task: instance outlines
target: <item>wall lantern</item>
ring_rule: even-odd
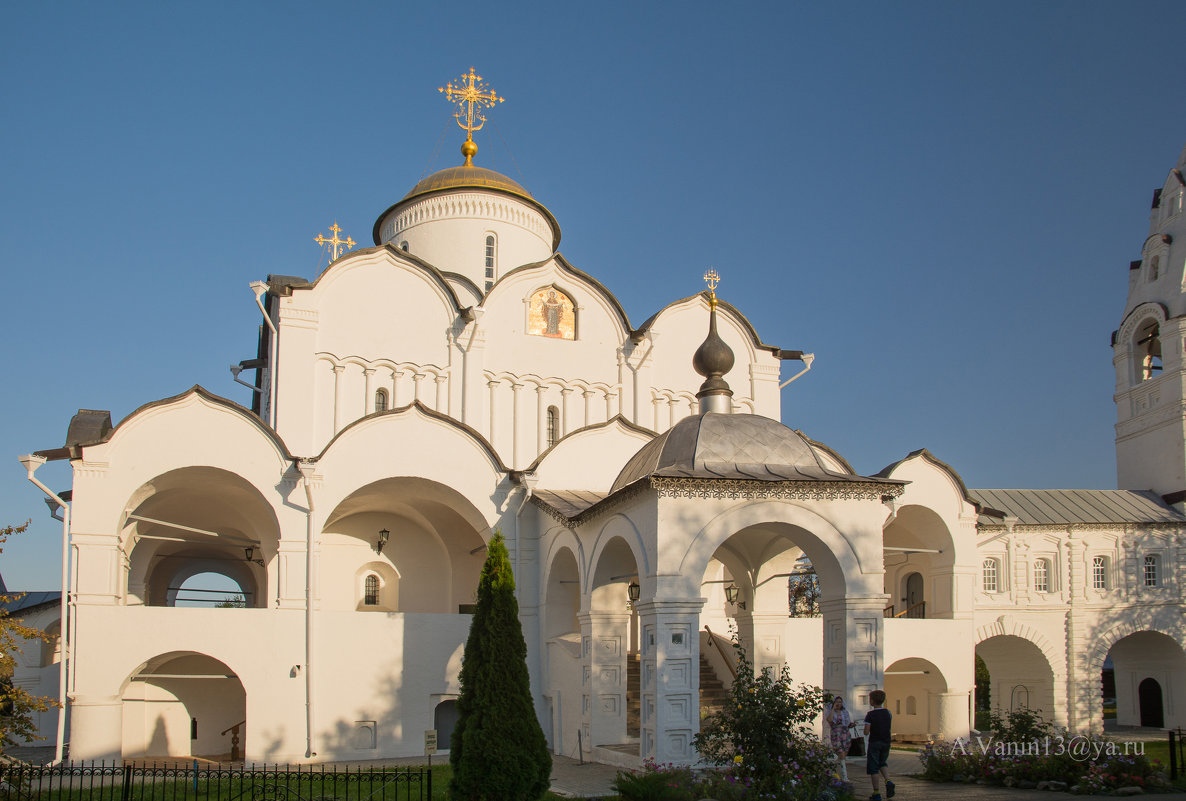
[[[630,605],[637,603],[640,598],[640,593],[641,589],[639,584],[635,581],[629,584],[627,589],[628,591],[628,597]]]
[[[381,553],[388,541],[390,536],[390,531],[386,529],[381,529],[378,534],[378,539],[375,547],[376,553]]]
[[[245,556],[246,561],[250,562],[253,560],[254,550],[254,546],[248,546],[244,548]]]
[[[745,609],[746,607],[745,602],[738,602],[739,589],[735,584],[731,584],[724,589],[726,599],[729,604],[734,605],[741,609]]]

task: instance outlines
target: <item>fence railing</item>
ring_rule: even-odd
[[[316,765],[273,765],[234,767],[203,765],[196,762],[161,765],[100,763],[64,763],[53,766],[0,763],[0,801],[330,801],[432,801],[432,770],[426,766],[326,768]]]

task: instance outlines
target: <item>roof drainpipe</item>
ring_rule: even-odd
[[[70,546],[69,542],[70,526],[70,505],[34,476],[35,471],[47,461],[44,457],[31,454],[27,454],[18,458],[27,471],[27,478],[62,509],[62,551],[60,613],[60,626],[62,642],[62,657],[59,669],[59,706],[54,758],[51,764],[56,765],[63,761],[66,723],[68,674],[73,664],[72,642],[73,629],[69,623],[69,580]]]
[[[815,357],[813,353],[802,353],[798,358],[805,364],[804,368],[787,380],[781,383],[778,388],[781,390],[810,370]]]
[[[276,361],[278,349],[278,331],[263,303],[262,298],[269,290],[269,285],[261,281],[251,282],[250,287],[255,294],[255,301],[270,331],[268,364],[269,370],[269,395],[268,400],[269,424],[275,432],[277,419],[276,410],[276,382],[277,368]]]
[[[311,461],[299,460],[298,465],[307,501],[305,616],[305,659],[304,672],[305,680],[307,741],[306,758],[316,757],[314,736],[315,710],[314,684],[315,620],[313,611],[314,591],[314,540],[314,503],[312,489],[312,478],[315,465]]]

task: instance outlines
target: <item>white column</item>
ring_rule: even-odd
[[[376,371],[372,368],[364,368],[365,385],[362,415],[364,416],[374,411],[374,394],[373,377]]]
[[[635,605],[640,617],[641,683],[641,733],[640,755],[660,763],[692,764],[698,758],[691,741],[699,729],[699,613],[705,598],[642,601]]]
[[[520,467],[519,458],[519,420],[520,416],[519,397],[519,391],[523,386],[522,384],[515,382],[511,384],[512,394],[512,408],[511,412],[512,422],[512,458],[511,467],[516,468]]]
[[[76,695],[71,699],[70,740],[70,759],[76,761],[120,760],[122,741],[122,698],[118,696],[102,697],[98,696]]]
[[[417,402],[421,401],[421,382],[425,376],[423,373],[417,372],[413,374],[413,381],[414,385],[413,392],[413,401]]]
[[[450,412],[446,390],[446,386],[448,381],[448,376],[444,374],[439,374],[435,377],[436,387],[435,410],[449,415]]]
[[[566,435],[570,432],[569,419],[569,397],[573,390],[567,387],[561,389],[561,427],[560,436]]]
[[[595,392],[591,390],[586,390],[581,393],[584,399],[584,426],[588,427],[591,423],[591,398],[594,396]]]
[[[547,446],[545,397],[546,387],[542,385],[536,386],[537,398],[537,455],[543,453]]]
[[[667,430],[661,425],[660,414],[660,409],[663,401],[660,397],[656,396],[652,398],[653,416],[653,430],[660,432]]]
[[[391,409],[399,408],[399,398],[398,394],[399,378],[403,376],[401,371],[393,367],[391,382]]]
[[[334,374],[334,432],[336,433],[342,430],[345,412],[342,399],[344,366],[340,365],[336,365],[332,367]]]
[[[669,427],[674,426],[678,421],[676,409],[680,399],[673,397],[668,400],[668,405]]]
[[[496,406],[497,388],[500,383],[496,380],[490,380],[486,382],[489,390],[489,404],[488,437],[491,444],[497,448],[495,436],[496,424]]]
[[[587,662],[587,685],[583,690],[588,700],[587,704],[583,703],[589,745],[601,745],[627,742],[626,723],[627,671],[626,665],[630,615],[616,612],[590,612],[579,615],[582,631],[582,653]]]

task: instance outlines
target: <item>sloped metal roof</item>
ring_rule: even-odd
[[[0,608],[10,614],[49,603],[59,603],[61,596],[61,592],[28,592],[22,594],[14,600],[0,602]],[[16,596],[16,593],[9,593]]]
[[[1165,503],[1160,496],[1151,491],[1115,490],[1041,490],[1019,489],[970,489],[968,495],[982,507],[979,523],[983,525],[1003,525],[1003,516],[1016,517],[1021,525],[1156,523],[1186,523],[1186,517]]]
[[[572,519],[602,500],[608,497],[608,493],[592,491],[564,491],[538,490],[533,493],[533,497],[538,499],[567,518]]]

